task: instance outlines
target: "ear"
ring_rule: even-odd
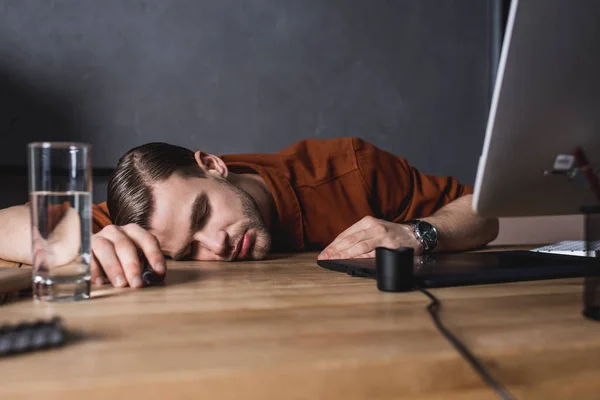
[[[200,167],[207,173],[212,173],[227,179],[228,173],[228,169],[226,165],[222,159],[214,155],[206,153],[201,151],[197,151],[194,155],[196,161]]]

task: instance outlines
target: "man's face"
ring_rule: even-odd
[[[271,240],[254,200],[244,191],[233,185],[222,177],[209,174],[204,178],[198,177],[183,177],[178,174],[174,174],[169,178],[153,185],[155,209],[150,218],[150,232],[156,236],[165,255],[174,259],[213,260],[224,260],[228,261],[248,259],[263,259],[270,249]]]

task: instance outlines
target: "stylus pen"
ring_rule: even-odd
[[[148,262],[145,259],[144,266],[142,274],[142,280],[145,286],[150,286],[159,284],[164,282],[165,275],[159,275],[153,270],[151,268]]]

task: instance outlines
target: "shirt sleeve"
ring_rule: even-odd
[[[372,207],[376,212],[376,217],[394,222],[402,222],[408,220],[427,217],[445,205],[462,196],[473,192],[472,187],[460,184],[458,180],[452,177],[443,177],[424,174],[413,167],[404,159],[382,150],[371,144],[359,139],[354,139],[354,148],[358,165],[364,181],[364,185],[369,194]]]
[[[94,234],[98,232],[108,225],[112,224],[109,214],[106,202],[99,204],[100,205],[94,204],[92,206],[92,231]],[[56,224],[56,221],[60,221],[64,215],[65,209],[61,204],[61,206],[51,210],[49,221],[49,225],[53,228]],[[30,205],[30,202],[27,202],[26,205]]]
[[[112,224],[107,207],[106,202],[104,202],[98,205],[94,204],[92,208],[92,217],[93,233],[96,233],[106,226]]]

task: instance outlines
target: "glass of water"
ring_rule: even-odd
[[[33,297],[40,300],[78,300],[90,298],[90,272],[91,212],[92,208],[91,190],[92,186],[91,163],[91,148],[90,144],[61,142],[37,142],[28,144],[29,187],[31,207],[31,216],[33,279]]]

